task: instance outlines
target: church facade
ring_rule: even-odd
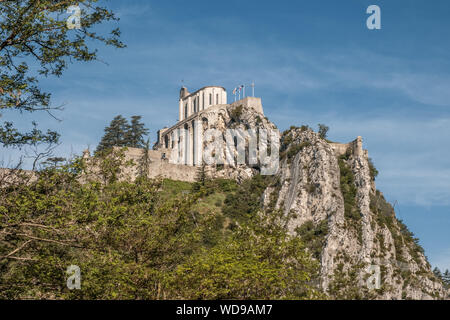
[[[221,87],[211,86],[201,88],[193,93],[189,93],[187,87],[182,87],[180,91],[179,106],[179,121],[181,121],[188,118],[192,115],[199,112],[204,110],[214,105],[223,105],[227,104],[227,93],[225,88]]]
[[[203,134],[207,129],[216,128],[223,126],[223,120],[228,111],[227,108],[233,108],[237,106],[244,108],[251,109],[264,117],[260,98],[248,97],[242,99],[231,104],[227,104],[227,92],[225,88],[218,86],[206,86],[190,94],[186,87],[181,87],[179,98],[179,120],[175,125],[169,128],[164,128],[158,131],[158,140],[153,149],[160,151],[164,158],[170,159],[170,163],[192,166],[200,166],[203,162],[203,153],[204,145]]]

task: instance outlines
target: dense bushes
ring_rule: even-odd
[[[251,179],[244,181],[235,192],[228,194],[224,202],[223,213],[228,217],[239,222],[247,220],[255,214],[262,206],[261,199],[263,193],[269,182],[268,178],[264,176],[258,175]]]
[[[328,221],[323,219],[318,225],[314,225],[313,221],[308,221],[304,223],[299,227],[296,230],[297,235],[299,235],[301,239],[305,244],[306,247],[310,250],[312,254],[315,258],[320,260],[321,255],[325,242],[326,236],[328,232]]]
[[[235,122],[238,122],[242,119],[240,119],[243,113],[243,106],[241,105],[237,106],[235,108],[231,110],[230,114],[231,120]]]
[[[424,250],[419,243],[419,239],[415,237],[413,233],[408,228],[401,220],[396,219],[394,208],[386,200],[381,192],[377,190],[375,195],[371,195],[370,204],[370,209],[375,215],[378,226],[386,226],[390,231],[394,241],[394,245],[398,254],[397,259],[402,261],[402,254],[403,250],[409,248],[409,253],[418,264],[422,264],[419,257],[420,254],[424,254]]]
[[[185,264],[179,266],[176,270],[169,286],[173,291],[173,296],[177,298],[204,299],[277,299],[281,298],[294,299],[309,299],[320,296],[318,292],[310,286],[309,282],[313,276],[317,276],[318,264],[310,260],[309,254],[305,252],[299,238],[288,236],[283,229],[271,220],[261,220],[256,215],[255,219],[259,220],[258,227],[250,226],[246,224],[222,240],[217,246],[208,250],[203,248],[189,258]]]
[[[318,266],[311,261],[298,239],[290,236],[276,223],[277,215],[265,216],[257,213],[261,205],[261,195],[266,183],[263,177],[257,176],[239,186],[229,180],[209,180],[197,187],[183,182],[152,180],[142,177],[134,182],[121,179],[121,155],[113,159],[95,158],[100,169],[96,175],[87,175],[87,165],[78,159],[64,168],[47,170],[39,173],[36,182],[18,184],[0,191],[0,298],[9,299],[29,298],[40,299],[189,299],[206,298],[252,299],[315,298],[315,291],[309,286],[309,279],[317,272]],[[81,290],[70,291],[66,286],[66,268],[75,264],[81,268]]]
[[[356,204],[356,197],[357,189],[355,185],[354,179],[354,175],[349,167],[346,163],[343,157],[339,157],[340,179],[340,185],[344,200],[345,213],[345,217],[349,219],[358,221],[362,217]]]
[[[372,159],[370,157],[368,160],[370,176],[374,182],[379,173],[374,164]]]

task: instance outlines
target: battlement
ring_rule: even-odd
[[[246,97],[242,99],[232,103],[231,105],[233,106],[237,106],[241,105],[245,108],[249,109],[253,109],[257,112],[263,114],[264,114],[262,104],[261,98],[253,97]]]
[[[362,138],[363,137],[359,136],[355,140],[345,144],[332,142],[329,143],[335,152],[337,156],[345,155],[348,151],[352,154],[357,157],[359,156],[363,156],[368,157],[368,151],[363,149],[363,145]]]

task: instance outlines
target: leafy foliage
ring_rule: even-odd
[[[258,175],[252,179],[244,181],[235,192],[228,195],[225,200],[223,211],[226,216],[237,221],[245,221],[261,208],[261,197],[269,182],[267,177]]]
[[[398,260],[402,260],[402,251],[409,248],[409,253],[419,265],[421,262],[419,256],[424,254],[424,250],[419,243],[419,241],[403,222],[395,217],[395,211],[391,204],[388,203],[381,192],[377,190],[375,195],[371,195],[370,206],[371,211],[375,213],[376,221],[379,226],[386,226],[391,232],[393,238]]]
[[[145,144],[144,136],[148,135],[149,131],[141,121],[140,121],[142,117],[140,116],[132,116],[131,119],[131,123],[129,127],[129,129],[126,133],[125,138],[125,146],[129,147],[138,148],[142,148],[146,145]]]
[[[354,265],[347,269],[345,267],[344,263],[339,263],[333,275],[333,279],[330,284],[329,289],[330,294],[336,299],[359,300],[364,298],[364,293],[358,285],[358,281],[359,273],[362,267],[361,265]]]
[[[355,183],[354,176],[351,170],[344,160],[345,156],[339,158],[340,178],[340,184],[344,199],[345,212],[345,216],[350,219],[358,221],[361,217],[361,214],[358,209],[356,203],[356,197],[357,189]]]
[[[231,120],[235,122],[239,122],[241,117],[243,113],[243,107],[244,106],[240,105],[232,109],[230,113]]]
[[[447,290],[450,289],[450,272],[448,269],[444,272],[440,272],[442,271],[437,267],[436,266],[433,270],[434,275],[442,282],[444,286]]]
[[[134,182],[127,180],[122,171],[132,164],[126,162],[122,151],[108,150],[86,160],[81,158],[63,166],[51,167],[36,173],[35,179],[3,186],[0,195],[0,299],[179,299],[218,298],[241,299],[299,299],[320,297],[309,281],[318,271],[317,263],[312,261],[298,238],[288,235],[282,226],[280,215],[266,215],[259,212],[261,192],[265,183],[263,177],[257,176],[238,187],[234,181],[222,180],[208,180],[198,189],[193,189],[193,184],[168,180],[154,180],[141,176]],[[66,286],[66,268],[75,264],[81,268],[81,290],[69,290]],[[237,202],[245,204],[245,219],[236,220],[237,211],[231,210]],[[228,204],[221,204],[224,198],[228,198]],[[244,189],[249,194],[240,195]]]
[[[246,224],[210,250],[203,249],[188,259],[186,263],[177,268],[175,275],[172,279],[174,292],[177,298],[214,299],[309,299],[320,296],[309,283],[311,276],[317,274],[317,263],[311,261],[308,254],[302,250],[303,246],[297,237],[288,236],[283,228],[276,223],[255,217],[258,221],[253,220],[251,224]]]
[[[382,193],[377,190],[375,195],[371,194],[370,201],[370,207],[371,211],[375,214],[378,225],[382,226],[385,225],[390,229],[393,227],[394,223],[395,211],[391,204],[386,201]]]
[[[370,175],[372,180],[375,181],[375,180],[379,173],[374,164],[372,159],[370,157],[368,160],[369,165]]]
[[[446,290],[450,289],[450,272],[448,269],[443,273],[442,278],[442,279],[446,288],[448,289]]]
[[[311,250],[312,254],[316,259],[320,259],[323,248],[325,244],[326,235],[328,234],[328,221],[323,219],[318,225],[314,225],[313,221],[308,221],[304,223],[299,227],[298,227],[296,231],[307,248]]]
[[[319,128],[318,132],[319,136],[323,139],[326,139],[327,138],[328,130],[329,132],[329,127],[323,124],[318,124],[318,128]]]
[[[106,22],[118,20],[112,12],[104,7],[97,5],[98,0],[63,1],[43,0],[39,1],[30,0],[0,1],[0,109],[13,110],[20,112],[29,112],[44,111],[49,113],[53,110],[61,108],[51,106],[51,95],[41,90],[38,76],[44,77],[51,76],[60,77],[72,61],[87,62],[97,60],[97,50],[93,47],[96,43],[100,43],[122,49],[125,45],[119,40],[120,34],[119,29],[114,29],[106,36],[93,31],[100,25]],[[55,131],[42,131],[37,128],[37,124],[33,122],[33,129],[27,132],[16,129],[11,121],[5,121],[0,127],[0,144],[7,147],[20,147],[26,145],[50,144],[57,143],[59,136]],[[68,17],[66,10],[70,5],[79,5],[81,10],[81,29],[67,29],[66,21]]]
[[[109,126],[104,129],[105,133],[100,142],[95,152],[99,152],[107,150],[113,147],[125,147],[142,148],[146,148],[146,144],[144,140],[144,136],[148,134],[148,129],[145,128],[144,124],[140,122],[141,116],[132,116],[131,126],[127,120],[121,115],[117,115],[111,122]]]

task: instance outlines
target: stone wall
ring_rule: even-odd
[[[29,183],[35,181],[37,177],[35,173],[32,171],[28,170],[14,169],[4,168],[0,168],[0,186],[6,186],[16,184],[23,182]]]
[[[259,113],[264,114],[262,105],[261,98],[251,97],[247,97],[243,99],[242,99],[231,104],[233,106],[237,106],[242,105],[242,107],[248,109],[252,109]]]
[[[363,149],[363,145],[362,138],[363,137],[359,136],[353,141],[345,144],[341,143],[337,143],[333,142],[329,143],[337,156],[340,156],[345,154],[348,152],[353,155],[358,156],[366,156],[368,155],[368,151]]]
[[[150,161],[149,166],[148,177],[153,178],[160,177],[175,180],[191,182],[194,182],[198,171],[198,167],[179,165],[169,163],[170,154],[170,150],[164,149],[159,150],[149,150],[148,152]],[[125,154],[126,160],[133,160],[137,164],[138,164],[143,155],[144,149],[132,148],[127,148]],[[138,167],[136,166],[126,170],[126,173],[131,175],[133,179],[137,177],[138,173]]]

